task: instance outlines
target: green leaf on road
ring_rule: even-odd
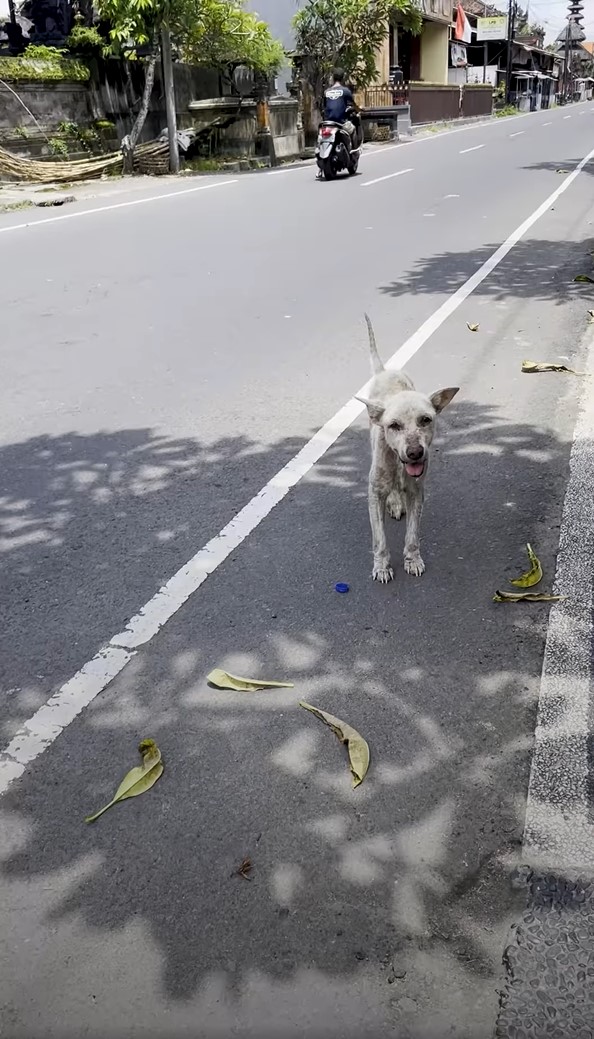
[[[218,668],[216,668],[208,674],[207,681],[212,685],[222,689],[238,691],[256,691],[271,688],[293,688],[295,684],[278,681],[267,681],[245,678],[237,676]]]
[[[566,169],[561,168],[557,168],[555,172],[559,174],[568,174],[570,171]]]
[[[536,586],[542,580],[543,574],[541,563],[529,543],[526,546],[531,568],[516,579],[511,580],[511,584],[517,587],[524,588]]]
[[[521,371],[528,374],[550,372],[568,373],[581,376],[586,373],[576,371],[563,364],[530,361],[525,359],[522,363]]]
[[[365,740],[353,727],[332,715],[313,706],[301,700],[299,705],[312,713],[331,728],[340,741],[347,746],[354,789],[362,782],[368,770],[370,758],[369,746]]]
[[[594,284],[594,279],[592,276],[585,274],[581,274],[574,277],[574,282],[583,283],[589,283]]]
[[[493,602],[500,603],[533,602],[557,602],[565,599],[565,596],[555,595],[539,592],[531,592],[515,593],[496,591],[493,597]]]
[[[119,786],[113,799],[99,811],[85,818],[85,822],[92,823],[111,807],[120,801],[143,793],[151,788],[155,784],[162,774],[164,769],[160,751],[153,739],[143,739],[138,748],[142,758],[142,765],[134,768],[127,774]]]

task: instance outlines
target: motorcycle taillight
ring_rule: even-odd
[[[327,137],[331,137],[333,134],[333,129],[329,127],[322,127],[321,130],[321,136],[327,138]]]

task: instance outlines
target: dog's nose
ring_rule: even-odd
[[[416,462],[420,461],[423,457],[424,451],[422,447],[416,446],[418,447],[408,447],[406,453],[408,459],[412,462]]]

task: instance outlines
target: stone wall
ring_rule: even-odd
[[[109,60],[94,65],[90,83],[42,81],[23,81],[5,86],[0,83],[0,130],[22,128],[35,130],[35,119],[47,130],[56,129],[60,123],[69,122],[84,126],[98,120],[109,120],[115,124],[114,138],[120,139],[130,130],[140,103],[144,82],[144,69],[141,63]],[[190,101],[217,96],[221,91],[220,76],[214,71],[175,63],[174,72],[178,120],[180,127],[189,126],[191,121],[188,108]],[[154,139],[167,124],[160,66],[158,64],[149,112],[141,140]],[[19,102],[18,96],[29,111],[32,117]]]
[[[220,98],[214,98],[192,101],[189,105],[189,123],[199,129],[204,128],[218,119],[230,120],[230,125],[216,130],[215,136],[216,144],[214,152],[245,158],[252,158],[256,153],[257,124],[256,119],[256,103],[253,99],[244,100],[239,107],[236,99],[228,97]],[[270,125],[277,159],[281,160],[298,156],[302,150],[301,134],[298,129],[298,102],[292,99],[272,98],[269,105]]]

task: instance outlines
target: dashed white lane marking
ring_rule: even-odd
[[[571,117],[571,115],[566,115],[568,116],[564,116],[563,119],[570,119]]]
[[[460,195],[458,194],[448,194],[444,196],[444,199],[459,198],[460,198]]]
[[[518,131],[509,135],[511,139],[512,138],[521,135],[522,135],[526,132],[524,131]]]
[[[362,183],[360,187],[366,187],[409,173],[414,171],[411,167],[406,169],[402,170],[385,175]]]
[[[594,501],[591,492],[594,463],[594,383],[591,378],[584,380],[580,413],[576,425],[570,459],[569,476],[561,525],[555,591],[568,599],[552,607],[548,626],[540,691],[538,715],[527,805],[522,860],[541,869],[591,868],[594,851],[594,835],[589,788],[589,767],[590,716],[593,691],[592,657],[591,653],[593,628],[592,535],[594,528]],[[594,376],[594,339],[589,335],[586,371]]]
[[[552,121],[548,121],[546,122],[545,122],[541,125],[544,127],[552,125]]]
[[[136,206],[152,202],[221,187],[239,183],[237,179],[227,180],[204,184],[183,190],[156,195],[74,212],[14,225],[0,227],[0,234],[27,228],[31,228],[67,220],[75,219],[103,212]]]
[[[261,490],[230,520],[228,524],[175,573],[129,622],[125,629],[117,634],[28,720],[0,754],[0,794],[6,791],[14,780],[23,774],[28,766],[53,743],[62,732],[123,669],[139,648],[149,642],[219,566],[235,551],[361,414],[365,407],[353,396]],[[526,218],[472,276],[443,302],[396,352],[387,364],[391,368],[402,368],[444,323],[497,267],[520,240],[570,186],[594,155],[593,148],[532,214]],[[357,396],[365,396],[369,389],[368,382],[358,392]]]
[[[464,154],[478,150],[484,147],[485,146],[484,144],[480,144],[469,148],[463,149],[458,153],[460,154]]]

